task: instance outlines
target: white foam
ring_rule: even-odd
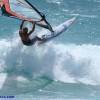
[[[5,73],[0,73],[0,90],[2,88],[7,76],[7,74]]]
[[[57,48],[59,49],[55,51],[60,51],[59,55],[61,54],[62,55],[60,59],[63,59],[61,60],[58,59],[60,63],[63,63],[59,66],[62,66],[62,70],[59,71],[62,71],[63,75],[62,73],[62,78],[66,76],[66,78],[69,74],[70,78],[75,78],[73,79],[77,81],[76,82],[78,81],[89,84],[90,82],[90,84],[94,84],[96,83],[100,84],[100,79],[99,81],[100,73],[100,69],[99,67],[100,63],[100,59],[99,61],[100,57],[97,55],[100,55],[99,50],[100,52],[100,46],[92,45],[67,45],[67,47],[64,45],[60,46],[62,45],[59,46],[58,44],[59,47],[55,48],[57,49]],[[68,78],[65,80],[69,81]],[[60,49],[61,50],[63,51],[61,53]],[[62,47],[64,49],[61,49]],[[81,80],[85,79],[84,80],[84,81]],[[66,54],[65,52],[66,50]],[[64,79],[63,81],[65,81]],[[67,74],[64,74],[65,73]],[[61,75],[60,76],[61,78]],[[58,78],[59,80],[59,77]]]
[[[64,1],[62,0],[47,0],[48,3],[54,3],[59,5]]]
[[[4,40],[5,39],[0,40],[0,71],[2,71],[2,69],[6,67],[9,71],[9,69],[11,70],[15,68],[16,72],[21,71],[19,70],[24,70],[23,72],[24,74],[24,71],[30,73],[34,75],[38,75],[40,74],[49,76],[55,79],[56,80],[64,82],[71,82],[71,83],[75,82],[79,82],[87,84],[100,84],[100,66],[99,68],[100,62],[100,46],[98,45],[86,44],[82,45],[70,44],[60,44],[53,42],[48,43],[40,46],[37,45],[29,47],[24,46],[21,44],[20,43],[18,38],[12,38],[14,39]]]
[[[20,82],[29,82],[28,79],[24,78],[26,77],[18,76],[16,80]]]

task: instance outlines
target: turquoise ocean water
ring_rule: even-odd
[[[15,96],[14,100],[100,100],[100,0],[28,0],[37,6],[41,11],[45,13],[46,17],[53,27],[54,26],[58,25],[66,20],[75,16],[77,17],[77,21],[70,27],[68,31],[51,41],[47,43],[40,46],[36,45],[29,47],[23,46],[20,40],[18,33],[19,26],[21,21],[0,16],[0,95],[11,95]],[[40,27],[37,31],[41,31]]]

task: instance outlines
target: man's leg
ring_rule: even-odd
[[[46,39],[45,38],[41,38],[37,36],[36,36],[31,40],[31,44],[35,44],[36,41],[45,41]]]
[[[37,37],[39,36],[36,36],[36,40],[41,41],[44,39]]]
[[[37,40],[37,38],[35,37],[32,39],[31,40],[31,41],[33,45]]]
[[[38,41],[42,41],[46,40],[45,35],[43,35],[41,39],[40,37],[36,36],[36,38]]]

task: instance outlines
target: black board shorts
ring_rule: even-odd
[[[34,44],[38,39],[39,38],[35,37],[34,38],[30,40],[30,39],[26,41],[22,41],[24,45],[30,46]]]
[[[31,46],[32,45],[37,41],[42,41],[44,40],[40,38],[36,36],[35,38],[34,36],[34,38],[30,40],[30,39],[26,41],[22,41],[24,45]]]
[[[35,43],[31,40],[27,40],[29,41],[22,41],[24,45],[30,46],[34,44]]]

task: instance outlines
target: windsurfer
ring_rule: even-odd
[[[33,24],[32,30],[29,32],[28,33],[28,28],[26,27],[23,28],[24,22],[26,21],[22,21],[21,25],[20,26],[19,34],[23,44],[29,46],[33,45],[36,41],[43,41],[45,39],[43,38],[39,38],[38,36],[34,36],[33,40],[32,38],[31,40],[29,36],[34,32],[35,28],[35,23],[34,22],[30,22]]]

